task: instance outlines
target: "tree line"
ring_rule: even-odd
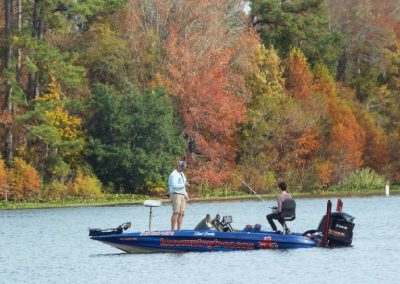
[[[54,199],[72,196],[101,196],[104,192],[158,194],[165,192],[167,178],[177,160],[185,159],[189,165],[188,174],[196,189],[228,186],[233,190],[242,188],[241,180],[245,180],[260,193],[270,192],[281,178],[299,190],[337,186],[350,186],[364,176],[378,183],[387,181],[398,183],[400,179],[400,109],[400,9],[395,0],[297,0],[293,1],[277,0],[203,0],[126,0],[5,0],[0,10],[0,33],[2,55],[0,79],[0,196],[12,200],[37,198]]]

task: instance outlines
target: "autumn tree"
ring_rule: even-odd
[[[399,21],[399,9],[398,1],[394,0],[385,0],[381,1],[373,0],[357,0],[353,1],[339,0],[328,1],[330,18],[330,25],[332,30],[342,33],[344,35],[344,39],[341,44],[341,48],[343,52],[337,66],[337,79],[351,84],[356,91],[357,96],[359,100],[364,101],[375,94],[377,89],[380,85],[381,76],[384,76],[388,68],[388,59],[386,49],[388,46],[392,45],[395,38],[396,25]]]
[[[276,177],[275,174],[275,166],[279,158],[279,151],[275,148],[272,139],[277,135],[276,131],[280,124],[281,116],[284,111],[287,100],[284,93],[281,61],[275,50],[262,47],[254,56],[254,71],[248,75],[248,85],[253,96],[247,110],[248,120],[242,129],[241,138],[241,149],[239,159],[239,165],[240,173],[247,182],[256,190],[260,192],[270,190],[274,185]]]
[[[305,100],[309,99],[313,92],[312,88],[312,84],[313,78],[306,59],[300,49],[295,48],[290,52],[286,66],[286,70],[285,75],[286,78],[285,85],[288,91],[293,97],[301,100]]]
[[[115,20],[111,16],[91,25],[78,39],[79,44],[82,51],[80,57],[86,68],[90,84],[94,85],[97,83],[110,84],[114,84],[118,85],[122,81],[127,79],[132,71],[129,67],[129,63],[130,59],[129,55],[128,42],[117,31],[115,27]]]
[[[355,116],[350,104],[344,98],[355,98],[349,89],[342,87],[337,88],[336,84],[326,68],[320,66],[315,73],[315,85],[316,91],[326,96],[328,100],[330,119],[330,125],[328,129],[328,144],[326,149],[328,155],[326,158],[331,162],[332,170],[332,181],[336,182],[340,182],[343,177],[347,174],[363,165],[363,154],[365,142],[365,132]],[[330,172],[326,168],[324,172]]]
[[[400,98],[399,94],[400,86],[400,35],[399,33],[397,42],[388,48],[387,50],[390,61],[390,65],[387,73],[386,74],[386,79],[376,92],[374,96],[369,98],[366,105],[368,110],[374,118],[378,127],[382,127],[387,135],[389,147],[389,167],[390,177],[393,182],[399,181],[400,177],[398,173],[400,168],[400,158],[398,149],[400,132],[400,108],[398,102]]]
[[[76,116],[70,114],[67,107],[67,102],[60,86],[56,80],[48,85],[48,90],[33,101],[34,108],[20,116],[19,120],[23,123],[29,134],[25,145],[21,145],[19,154],[34,162],[45,175],[46,178],[64,180],[69,175],[71,171],[82,160],[81,156],[84,146],[84,135],[80,128],[81,126],[81,120]]]
[[[133,0],[128,2],[128,8],[124,16],[126,22],[125,29],[129,39],[135,64],[140,68],[133,73],[141,85],[154,86],[162,85],[168,89],[179,112],[188,142],[187,151],[192,179],[195,183],[219,186],[225,182],[233,169],[238,147],[236,139],[239,124],[245,121],[244,99],[249,99],[250,95],[245,85],[244,74],[250,67],[249,56],[256,47],[258,40],[254,32],[248,30],[242,2],[237,0],[221,1],[141,1]]]

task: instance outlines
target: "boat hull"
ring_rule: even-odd
[[[261,232],[257,233],[251,232],[221,232],[208,230],[204,231],[186,230],[182,231],[155,231],[126,233],[91,237],[91,239],[99,241],[112,246],[123,251],[130,253],[174,252],[205,251],[226,251],[247,250],[270,249],[279,249],[308,248],[318,246],[318,242],[310,239],[299,234],[293,234],[285,235],[280,233],[270,232]]]

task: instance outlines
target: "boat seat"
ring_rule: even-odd
[[[281,217],[281,219],[283,227],[283,234],[286,234],[289,230],[286,224],[287,221],[291,221],[295,220],[296,216],[295,211],[296,207],[296,203],[294,199],[287,199],[282,202]]]
[[[252,232],[253,230],[253,226],[249,224],[247,224],[243,230],[243,232]]]
[[[259,233],[261,230],[261,224],[255,224],[253,228],[252,232]]]
[[[211,223],[211,219],[210,214],[207,214],[205,218],[198,223],[194,230],[207,230],[213,228],[213,225]]]
[[[218,213],[215,218],[210,221],[210,222],[214,228],[218,231],[222,232],[223,230],[223,225],[222,225],[220,220],[220,216]]]

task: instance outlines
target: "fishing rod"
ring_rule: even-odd
[[[254,190],[242,179],[237,175],[235,174],[236,177],[245,185],[257,196],[260,200],[266,203],[268,202],[265,200]]]

